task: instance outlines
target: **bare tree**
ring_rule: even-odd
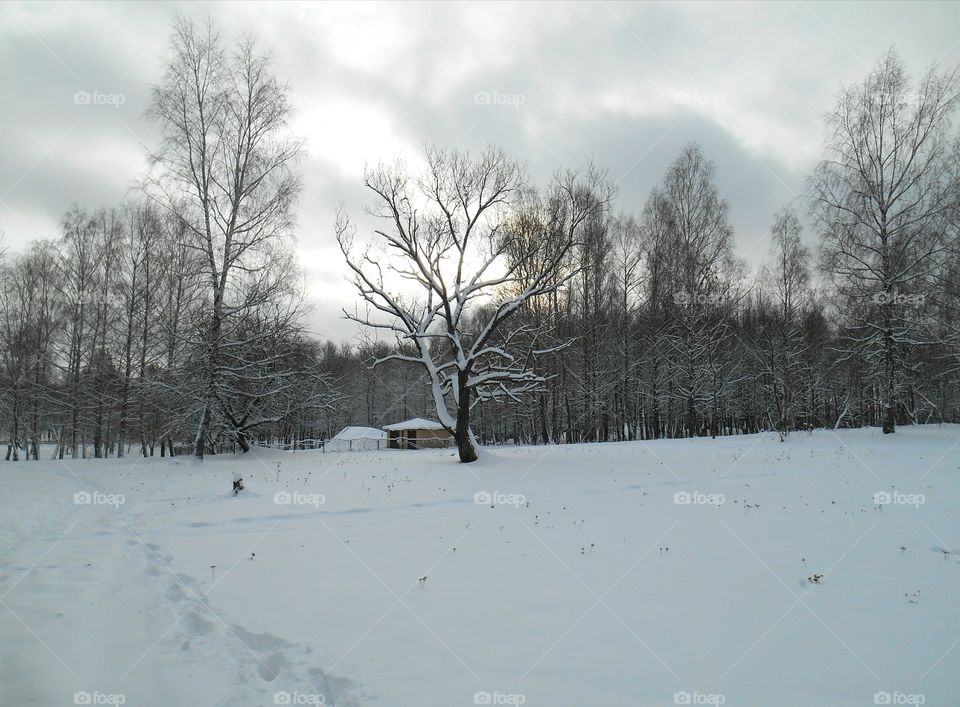
[[[0,389],[3,402],[3,412],[10,435],[6,455],[6,461],[19,461],[27,430],[26,419],[29,412],[29,390],[33,365],[31,328],[34,320],[34,301],[35,291],[30,281],[24,277],[23,261],[19,260],[4,266],[0,274]]]
[[[804,364],[804,355],[808,346],[802,327],[810,296],[809,287],[810,252],[801,242],[801,226],[796,213],[787,206],[776,214],[771,229],[771,264],[761,271],[761,293],[768,292],[773,305],[765,315],[754,346],[761,359],[761,386],[768,391],[768,418],[782,439],[795,425],[800,385]]]
[[[636,315],[639,303],[640,288],[644,282],[641,271],[644,256],[640,223],[632,216],[621,214],[612,223],[612,279],[616,313],[615,322],[619,380],[616,405],[618,412],[617,439],[633,439],[637,431],[636,380],[638,355],[637,350]]]
[[[184,18],[175,24],[164,80],[154,88],[150,113],[163,129],[163,146],[152,158],[155,169],[147,192],[184,223],[186,243],[202,256],[206,289],[202,343],[203,377],[193,454],[202,459],[223,383],[222,364],[226,320],[243,315],[244,302],[231,300],[233,282],[293,229],[293,209],[301,186],[294,168],[301,153],[301,143],[285,135],[291,111],[287,89],[271,72],[269,58],[259,52],[252,38],[243,37],[229,54],[212,23],[199,28]]]
[[[80,458],[82,437],[81,421],[88,403],[85,396],[92,352],[95,348],[91,326],[95,317],[93,312],[98,308],[99,278],[96,257],[96,218],[76,205],[65,217],[63,223],[63,236],[60,242],[59,261],[60,268],[58,285],[65,312],[66,338],[60,342],[63,349],[57,358],[64,374],[67,421],[60,434],[59,456],[62,460],[68,444],[74,459]]]
[[[156,354],[154,336],[157,329],[155,318],[160,285],[159,268],[165,235],[160,212],[149,203],[127,204],[124,242],[121,251],[117,287],[120,303],[119,325],[120,389],[117,457],[123,457],[129,427],[133,417],[131,398],[136,395],[136,421],[142,456],[147,456],[146,422],[147,366]]]
[[[676,366],[673,382],[678,400],[685,408],[687,434],[693,436],[701,433],[701,422],[704,416],[709,417],[712,434],[718,434],[718,398],[721,385],[730,383],[732,371],[724,364],[735,364],[735,359],[718,359],[731,332],[722,312],[730,303],[733,267],[732,248],[732,230],[728,218],[728,203],[720,197],[715,181],[715,166],[703,153],[699,145],[692,143],[685,146],[667,172],[662,191],[663,207],[666,212],[665,272],[673,302],[670,314],[667,342]]]
[[[359,256],[352,252],[354,229],[345,213],[337,221],[337,236],[360,295],[372,311],[346,315],[367,326],[392,332],[399,344],[412,344],[411,353],[395,352],[375,362],[392,360],[416,363],[426,369],[439,421],[456,439],[461,462],[477,460],[476,441],[470,427],[470,409],[480,400],[502,398],[517,399],[522,393],[534,390],[544,381],[531,367],[534,350],[520,357],[514,349],[519,339],[529,334],[529,325],[521,324],[508,329],[506,325],[529,300],[553,292],[572,275],[561,268],[584,223],[602,204],[592,189],[572,172],[561,176],[556,187],[564,200],[563,227],[558,244],[542,240],[514,258],[506,258],[512,244],[506,224],[525,181],[521,169],[503,151],[489,147],[480,157],[434,148],[426,150],[427,171],[420,180],[411,179],[401,164],[368,172],[364,181],[378,201],[372,213],[387,223],[374,234],[394,258],[387,264],[369,249]],[[469,314],[481,303],[489,303],[484,315],[470,320]],[[526,279],[522,290],[510,290],[523,273]],[[395,284],[407,282],[412,290],[405,293]],[[450,396],[455,413],[447,411],[446,395]]]
[[[843,91],[834,110],[827,117],[829,136],[827,152],[810,181],[813,208],[822,237],[821,266],[844,301],[842,322],[847,339],[846,356],[860,358],[878,382],[883,433],[894,433],[903,376],[917,370],[917,347],[923,344],[928,317],[921,303],[930,290],[930,279],[945,248],[944,234],[957,197],[957,183],[949,177],[948,128],[958,102],[957,70],[941,72],[933,68],[912,87],[904,65],[892,48],[864,81]]]
[[[51,358],[55,337],[63,331],[61,318],[63,310],[58,285],[61,281],[58,255],[52,242],[35,242],[25,253],[19,254],[3,269],[3,298],[0,308],[2,327],[1,351],[6,377],[4,388],[9,399],[10,413],[16,428],[11,431],[12,455],[17,456],[17,441],[21,435],[29,442],[25,458],[38,460],[40,440],[49,409],[60,410],[62,401],[57,399],[53,389],[54,364]]]
[[[161,455],[175,456],[175,438],[181,439],[191,415],[190,410],[197,397],[177,383],[182,380],[183,366],[188,348],[198,340],[189,329],[190,313],[206,283],[201,277],[203,262],[202,255],[188,244],[186,223],[177,215],[179,210],[165,214],[162,219],[165,235],[160,256],[157,318],[158,339],[157,370],[143,382],[158,406],[167,413],[158,426],[157,434],[161,444]]]

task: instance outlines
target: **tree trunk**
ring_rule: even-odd
[[[885,434],[895,433],[895,379],[894,342],[891,329],[888,323],[884,339],[884,360],[885,364],[884,371],[884,379],[882,387],[883,408],[882,431]],[[890,305],[885,303],[885,318],[889,323],[889,315],[887,311]]]
[[[240,447],[242,452],[245,453],[249,452],[251,448],[248,440],[246,430],[241,429],[236,432],[235,438]]]
[[[883,412],[882,431],[885,434],[895,433],[895,423],[894,406],[888,402]]]
[[[476,461],[478,457],[473,436],[469,426],[470,404],[470,390],[466,385],[466,373],[461,373],[458,380],[459,390],[459,396],[455,436],[460,462],[465,463]]]
[[[207,364],[207,387],[204,404],[196,435],[194,449],[195,459],[202,460],[206,451],[205,440],[208,435],[213,413],[213,409],[217,388],[217,371],[219,351],[219,340],[221,328],[222,294],[222,288],[215,296],[213,317],[207,335],[208,357]]]
[[[194,457],[198,460],[203,460],[206,449],[206,439],[211,417],[210,402],[212,395],[208,391],[208,397],[205,402],[199,423],[195,439],[194,450]]]

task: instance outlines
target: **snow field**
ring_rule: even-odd
[[[185,458],[2,464],[0,478],[0,704],[68,704],[78,703],[220,705],[323,704],[350,705],[791,705],[960,704],[960,651],[959,544],[960,426],[904,428],[886,438],[874,429],[793,435],[782,445],[773,435],[610,444],[488,449],[475,465],[457,464],[454,450],[330,453],[256,450],[245,457],[210,458],[200,466]],[[248,491],[230,495],[232,473],[241,473]]]

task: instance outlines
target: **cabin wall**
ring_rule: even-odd
[[[451,447],[452,437],[446,430],[413,429],[415,430],[391,430],[387,432],[387,448],[396,449],[442,448]]]
[[[416,440],[416,446],[419,448],[444,448],[450,445],[451,435],[445,430],[415,430]]]

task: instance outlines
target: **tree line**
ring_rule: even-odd
[[[827,117],[825,155],[809,178],[804,198],[771,215],[768,254],[756,270],[736,257],[728,204],[717,186],[715,165],[696,143],[685,145],[641,206],[625,213],[602,166],[559,169],[548,184],[535,184],[518,160],[494,146],[476,155],[429,146],[421,173],[411,174],[403,163],[385,163],[365,172],[369,212],[381,225],[362,235],[344,207],[333,229],[358,292],[358,305],[344,313],[364,330],[353,344],[320,341],[305,332],[304,286],[292,250],[303,143],[289,133],[289,93],[251,37],[227,44],[213,25],[176,22],[164,75],[153,91],[150,112],[163,134],[147,173],[124,205],[92,211],[76,205],[63,217],[60,237],[5,256],[0,273],[0,410],[9,459],[38,459],[45,443],[63,458],[245,451],[254,443],[312,446],[348,424],[381,425],[414,416],[437,417],[455,437],[462,461],[473,461],[481,444],[581,442],[703,436],[871,425],[892,433],[897,425],[960,421],[960,143],[951,123],[958,101],[957,72],[934,68],[914,82],[892,49],[860,83],[844,89]],[[815,232],[803,234],[803,211]]]

